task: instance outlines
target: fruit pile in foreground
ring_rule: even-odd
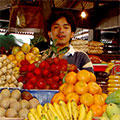
[[[59,87],[59,93],[56,93],[51,100],[51,103],[55,103],[54,102],[58,103],[60,99],[66,102],[74,100],[78,105],[83,104],[89,109],[92,109],[94,114],[94,116],[101,116],[105,110],[106,104],[105,105],[105,100],[107,96],[105,93],[102,93],[102,89],[96,82],[96,76],[92,73],[86,70],[82,70],[77,73],[73,72],[70,72],[66,75],[65,80],[66,82]]]
[[[109,94],[106,100],[107,105],[108,104],[106,108],[104,113],[103,114],[101,118],[100,116],[100,120],[120,120],[120,90],[118,90],[114,92],[110,94]]]
[[[19,77],[19,67],[16,67],[16,64],[8,59],[6,55],[2,54],[4,55],[0,55],[0,88],[9,87],[15,88],[16,87],[22,88],[23,87],[23,83],[22,82],[18,82],[17,80]]]
[[[8,89],[2,89],[0,93],[0,119],[4,119],[4,117],[9,118],[26,118],[29,111],[29,109],[33,108],[37,108],[36,107],[39,103],[39,101],[35,98],[28,92],[27,91],[21,92],[20,90],[16,89],[12,91],[11,91]]]
[[[101,118],[100,116],[100,120],[120,120],[120,108],[117,104],[113,103],[109,103],[106,108],[106,110],[103,114]]]
[[[33,47],[33,49],[29,44],[25,43],[20,47],[18,46],[14,46],[12,49],[12,54],[8,55],[8,59],[16,63],[16,65],[18,65],[19,66],[21,61],[24,60],[26,60],[30,62],[28,63],[32,63],[36,61],[40,60],[40,56],[42,56],[38,53],[40,52],[38,48],[37,47]]]
[[[35,110],[35,108],[30,109],[30,110],[27,116],[29,117],[25,119],[32,120],[92,120],[93,116],[93,114],[92,110],[87,111],[86,107],[85,107],[82,103],[78,109],[78,107],[76,102],[75,101],[71,101],[70,103],[70,101],[66,104],[64,101],[60,100],[58,104],[54,102],[53,105],[49,103],[45,103],[43,107],[41,104],[38,104]]]
[[[37,62],[33,62],[35,63],[30,64],[28,61],[24,60],[19,63],[21,64],[20,71],[20,77],[18,79],[19,82],[23,82],[24,85],[23,86],[24,89],[58,89],[61,84],[62,84],[62,80],[66,73],[70,71],[74,71],[74,72],[78,71],[76,66],[73,64],[68,64],[67,60],[63,59],[60,59],[56,57],[54,58],[50,58],[43,61],[39,63]]]

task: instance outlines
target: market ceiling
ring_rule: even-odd
[[[77,20],[76,22],[77,22],[79,26],[77,27],[91,28],[95,28],[95,27],[98,22],[99,21],[103,18],[107,16],[111,16],[111,15],[113,16],[120,13],[117,12],[119,12],[120,0],[39,0],[45,2],[45,1],[49,1],[51,5],[51,7],[55,9],[72,10],[73,12],[76,16]],[[0,17],[0,19],[4,19],[5,18],[1,18],[2,16],[3,17],[7,18],[8,21],[9,18],[9,9],[11,6],[11,0],[0,0],[0,11],[1,17]],[[87,19],[82,20],[79,16],[80,12],[84,9],[87,11],[89,15]],[[82,24],[79,24],[80,23]]]

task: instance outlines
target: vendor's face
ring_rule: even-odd
[[[52,30],[48,32],[49,37],[53,39],[53,40],[57,39],[57,45],[59,46],[60,45],[64,45],[69,44],[70,38],[72,38],[74,34],[75,33],[71,31],[71,26],[67,21],[65,17],[62,17],[60,18],[52,24],[51,29]]]

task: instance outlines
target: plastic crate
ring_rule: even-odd
[[[107,69],[108,64],[93,64],[94,71],[105,71],[106,67]]]
[[[44,90],[46,89],[42,90],[33,89],[31,90],[24,89],[14,88],[7,88],[7,89],[11,90],[9,91],[11,92],[16,89],[20,90],[21,92],[26,91],[30,92],[32,95],[34,97],[38,99],[41,105],[45,105],[43,104],[50,102],[55,93],[58,93],[58,90]],[[0,92],[4,89],[6,88],[4,88],[0,88]]]

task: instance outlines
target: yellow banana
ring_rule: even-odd
[[[46,118],[45,115],[41,115],[41,120],[50,120]]]
[[[72,106],[70,101],[68,101],[67,106],[70,116],[70,120],[72,120]]]
[[[48,117],[49,115],[49,120],[54,120],[55,118],[55,116],[49,108],[47,111]]]
[[[72,109],[72,113],[74,120],[77,120],[78,116],[78,109],[77,104],[73,99],[71,102]]]
[[[57,119],[60,120],[61,120],[60,116],[58,115],[55,109],[52,104],[48,103],[48,106],[49,108]]]
[[[36,109],[35,108],[31,108],[29,111],[32,113],[36,120],[40,120],[40,117]]]
[[[63,115],[65,120],[70,120],[70,118],[69,111],[68,111],[66,103],[63,101],[61,100],[59,101],[60,109]]]
[[[43,108],[44,107],[40,104],[38,104],[36,109],[39,115],[40,116],[41,116]]]
[[[46,113],[43,109],[41,116],[41,119],[44,115],[45,116],[47,120],[49,120],[49,115],[48,117],[47,111]]]
[[[36,120],[32,113],[30,111],[27,116],[28,116],[28,120]]]
[[[86,114],[86,109],[83,103],[82,105],[81,103],[79,113],[78,120],[85,120]]]
[[[45,103],[43,107],[43,109],[46,113],[48,109],[48,103]]]
[[[93,118],[93,111],[90,109],[87,114],[85,120],[92,120]]]
[[[53,105],[55,109],[59,116],[60,116],[61,120],[65,120],[62,113],[60,109],[60,106],[55,102],[54,101]]]
[[[108,64],[108,66],[105,70],[105,72],[110,73],[110,70],[115,66],[114,63],[110,63],[112,64]]]

